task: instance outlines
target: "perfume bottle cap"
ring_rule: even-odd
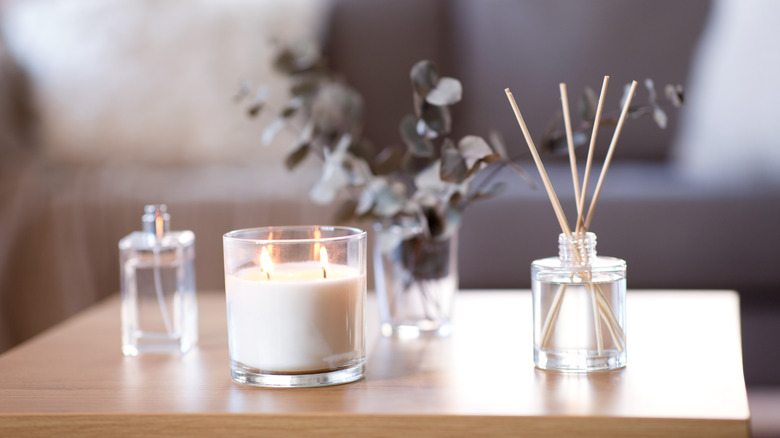
[[[152,204],[144,206],[145,213],[142,217],[143,226],[141,231],[153,234],[157,237],[160,238],[170,231],[170,216],[167,212],[167,206],[164,204]]]

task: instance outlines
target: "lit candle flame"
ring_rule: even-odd
[[[260,258],[260,265],[261,271],[265,272],[268,280],[270,280],[270,276],[273,271],[273,263],[269,255],[266,247],[263,247],[262,252]]]
[[[328,260],[328,256],[325,247],[321,247],[320,250],[320,254],[321,268],[323,272],[323,278],[327,278],[327,274]]]

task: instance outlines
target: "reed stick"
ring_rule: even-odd
[[[547,193],[559,222],[562,230],[567,236],[571,236],[571,231],[565,217],[563,210],[539,155],[534,143],[511,91],[506,87],[505,92],[518,122],[520,126],[537,168],[541,176]]]
[[[573,137],[570,113],[568,99],[566,84],[560,82],[559,87],[562,105],[562,110],[569,158],[571,169],[577,214],[578,222],[582,215],[582,204],[580,201],[580,192],[579,179],[576,162],[576,158],[574,148]]]
[[[534,143],[511,91],[506,87],[505,92],[509,101],[533,158],[536,166],[542,178],[543,183],[554,210],[560,226],[566,236],[571,236],[571,231],[562,208],[553,188],[543,164]],[[558,290],[553,300],[553,304],[547,314],[545,320],[542,331],[542,345],[546,345],[552,332],[552,327],[557,318],[564,293],[566,289],[566,285],[561,285]]]
[[[579,203],[584,209],[586,195],[589,182],[590,175],[596,140],[601,118],[602,111],[606,93],[607,87],[609,80],[609,76],[605,74],[603,81],[601,90],[596,110],[589,146],[586,162],[585,172],[581,189]],[[575,228],[578,235],[583,229],[583,216],[578,216]]]
[[[579,179],[576,162],[576,157],[574,149],[573,137],[569,105],[568,101],[567,88],[565,83],[560,83],[559,87],[562,105],[562,110],[572,178],[577,215],[577,223],[574,225],[579,228],[581,219],[583,215],[579,183]],[[597,350],[599,355],[603,354],[603,336],[601,328],[600,310],[598,306],[598,301],[595,293],[591,291],[591,297],[595,335],[597,343]],[[558,309],[552,315],[557,319]],[[551,330],[543,340],[549,339]],[[542,345],[547,345],[544,341]],[[574,274],[572,272],[572,279]]]
[[[617,320],[614,315],[614,311],[611,307],[609,303],[606,299],[598,286],[596,286],[598,290],[597,298],[598,298],[600,302],[600,306],[603,310],[603,314],[608,318],[609,322],[608,326],[615,330],[616,340],[617,342],[619,338],[621,344],[625,338],[625,334]]]
[[[553,323],[556,321],[560,310],[564,294],[568,285],[565,284],[560,285],[546,316],[541,331],[541,341],[540,346],[545,349],[552,334]]]
[[[604,322],[617,348],[622,351],[625,347],[625,335],[614,315],[613,311],[598,285],[590,284],[586,286],[588,289],[596,299],[599,310],[599,314]]]
[[[606,156],[599,177],[597,184],[592,197],[590,205],[584,225],[585,231],[589,228],[597,201],[600,193],[607,170],[609,166],[620,134],[628,112],[628,110],[637,86],[637,81],[632,81],[632,83],[628,95],[624,104]]]
[[[600,316],[602,312],[598,305],[598,299],[596,295],[595,291],[591,290],[590,293],[594,324],[596,341],[597,341],[597,350],[599,355],[603,355],[603,333],[602,335]]]

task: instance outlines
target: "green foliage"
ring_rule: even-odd
[[[399,124],[399,142],[378,149],[362,136],[364,105],[362,96],[340,77],[329,70],[316,45],[309,41],[300,41],[279,48],[273,67],[290,80],[289,99],[281,110],[274,111],[268,107],[269,88],[263,85],[254,91],[243,83],[236,99],[248,99],[247,114],[254,118],[263,111],[273,111],[276,117],[263,131],[262,144],[269,145],[282,128],[291,128],[299,135],[284,163],[290,171],[312,155],[322,161],[321,176],[309,194],[312,201],[323,204],[340,201],[337,220],[366,219],[394,223],[401,228],[404,241],[414,248],[424,244],[411,239],[445,240],[457,229],[462,211],[474,201],[495,196],[505,185],[490,181],[498,170],[506,166],[516,171],[533,187],[530,177],[511,160],[499,135],[491,132],[489,142],[478,136],[468,135],[456,141],[449,137],[452,126],[450,107],[462,100],[462,84],[457,79],[440,75],[437,66],[429,60],[418,61],[410,70],[413,112],[403,117]],[[598,95],[587,87],[579,101],[580,125],[574,129],[573,140],[577,146],[587,143],[595,118]],[[634,118],[649,114],[662,129],[666,126],[668,118],[657,98],[653,81],[648,79],[645,83],[649,103],[630,107],[629,116]],[[567,149],[561,115],[551,122],[540,143],[542,152],[554,152]],[[664,90],[665,102],[677,108],[684,102],[682,86],[667,85]],[[603,125],[615,125],[618,118],[607,115],[597,122]],[[486,174],[474,183],[476,175]]]
[[[287,127],[298,131],[298,138],[285,162],[287,168],[292,171],[309,156],[321,158],[322,170],[320,178],[310,192],[312,202],[323,204],[339,201],[338,219],[343,221],[360,218],[391,222],[403,227],[404,241],[413,246],[430,245],[427,241],[446,240],[458,229],[462,210],[474,200],[496,195],[504,185],[484,182],[472,190],[471,185],[476,175],[485,168],[511,163],[502,144],[499,149],[495,149],[481,137],[469,135],[456,142],[449,137],[452,125],[450,107],[461,100],[463,92],[461,82],[454,78],[440,76],[437,66],[429,60],[418,61],[410,70],[413,112],[403,117],[399,125],[399,137],[402,143],[375,148],[362,136],[363,99],[360,94],[327,68],[316,47],[308,42],[299,42],[280,48],[274,63],[276,70],[290,79],[289,100],[263,132],[262,143],[268,146],[282,128]],[[259,87],[249,103],[247,114],[253,118],[267,109],[268,87]],[[239,97],[248,98],[252,93],[245,84],[239,92]]]
[[[628,111],[628,117],[634,119],[650,114],[657,126],[661,129],[665,129],[668,124],[668,116],[664,106],[681,107],[684,100],[683,86],[669,84],[665,86],[664,91],[665,101],[659,103],[653,80],[648,78],[644,82],[648,97],[646,104],[632,104]],[[594,123],[598,101],[598,95],[591,87],[585,87],[578,106],[580,118],[580,122],[578,126],[573,127],[573,142],[575,147],[586,145],[589,140]],[[540,142],[540,151],[547,153],[566,153],[567,147],[564,127],[561,114],[559,112],[548,126]],[[612,115],[602,116],[598,126],[613,126],[617,124],[619,111],[615,111]],[[630,88],[630,84],[626,84],[620,103],[621,108],[627,98],[627,94]]]

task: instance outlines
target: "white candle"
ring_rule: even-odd
[[[274,263],[272,270],[265,270],[258,266],[246,268],[226,277],[228,325],[231,358],[245,366],[268,372],[305,372],[334,370],[360,358],[363,350],[364,300],[366,281],[365,275],[348,266],[329,264],[324,275],[321,262]]]

